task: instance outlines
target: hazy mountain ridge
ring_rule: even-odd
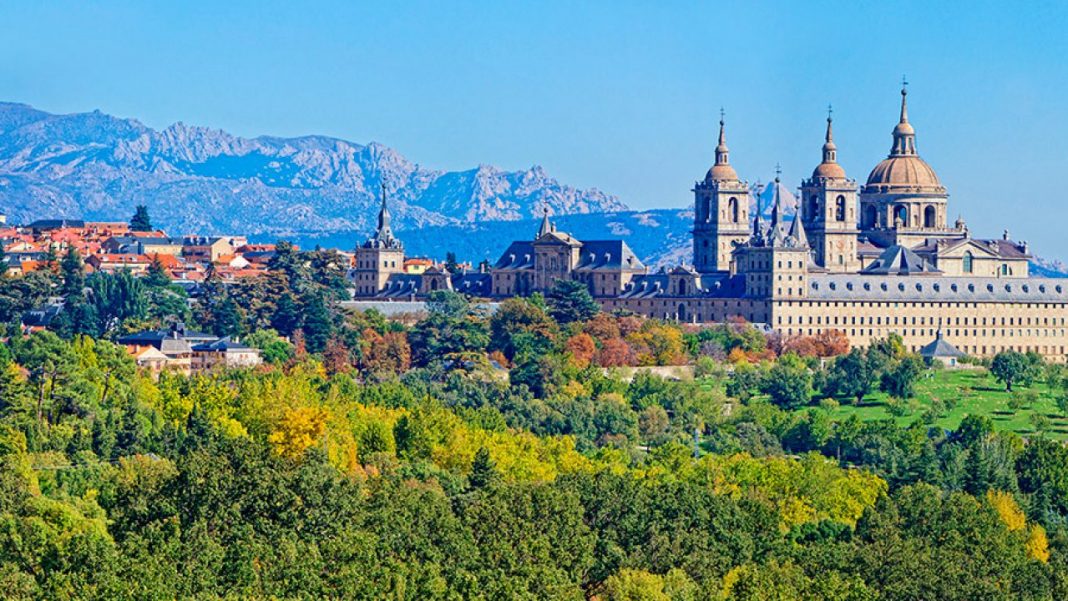
[[[532,218],[548,207],[552,214],[618,211],[628,208],[615,197],[595,189],[580,190],[560,183],[538,166],[514,173],[486,165],[462,172],[437,171],[417,165],[393,149],[374,142],[364,145],[324,136],[242,138],[221,130],[178,123],[157,131],[133,119],[116,118],[98,111],[58,116],[22,104],[0,103],[0,210],[14,223],[49,217],[104,219],[126,219],[138,203],[147,205],[157,224],[173,232],[276,234],[303,231],[363,230],[373,223],[381,183],[389,189],[396,224],[407,227]]]
[[[641,260],[653,270],[682,263],[692,264],[692,244],[693,210],[676,208],[597,214],[563,215],[552,219],[559,229],[585,240],[608,239],[624,239]],[[539,225],[539,219],[517,221],[435,226],[399,231],[408,256],[423,256],[442,260],[448,251],[455,252],[459,259],[476,263],[484,259],[494,262],[513,240],[533,239]],[[351,249],[369,235],[368,230],[329,233],[299,232],[292,239],[304,248],[317,246]],[[1061,261],[1036,258],[1031,263],[1031,274],[1036,277],[1068,278],[1068,266]],[[770,211],[766,203],[762,203],[762,211]],[[264,237],[261,241],[274,241]]]

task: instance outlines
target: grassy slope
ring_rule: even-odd
[[[894,417],[888,410],[888,395],[877,391],[867,396],[860,405],[853,406],[850,399],[839,399],[841,405],[831,410],[832,417],[837,421],[855,413],[861,420],[895,419],[899,425],[907,425],[920,418],[934,400],[957,400],[956,405],[934,421],[932,425],[949,430],[955,430],[966,415],[974,414],[991,416],[998,430],[1010,430],[1026,437],[1036,434],[1030,418],[1036,412],[1046,416],[1051,423],[1046,435],[1055,440],[1068,440],[1068,419],[1059,413],[1054,394],[1045,383],[1039,382],[1028,388],[1015,386],[1017,392],[1032,390],[1038,393],[1038,399],[1034,404],[1013,412],[1008,406],[1011,395],[985,370],[931,370],[924,373],[916,386],[916,397],[908,402],[910,409],[906,415]],[[706,380],[702,383],[707,387],[721,385],[713,380]]]
[[[1060,413],[1056,406],[1053,394],[1045,383],[1035,383],[1030,389],[1038,393],[1038,399],[1034,404],[1014,412],[1007,408],[1011,394],[984,370],[939,370],[926,372],[916,386],[916,396],[913,403],[914,409],[907,415],[895,418],[899,424],[908,424],[921,416],[934,399],[945,400],[956,399],[956,406],[935,421],[933,425],[947,429],[955,429],[966,414],[990,415],[998,429],[1014,431],[1022,435],[1031,435],[1035,432],[1030,420],[1033,413],[1038,412],[1049,417],[1052,426],[1048,433],[1051,438],[1068,439],[1068,421]],[[837,418],[843,418],[854,412],[863,420],[893,418],[887,409],[887,395],[879,391],[868,396],[860,406],[854,406],[844,403],[831,413]],[[1018,386],[1017,391],[1028,390]]]

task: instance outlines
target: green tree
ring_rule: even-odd
[[[65,298],[69,297],[82,298],[86,282],[84,264],[79,254],[75,248],[70,247],[64,255],[61,261],[60,267],[62,283],[60,291]]]
[[[450,251],[446,253],[446,257],[444,266],[446,270],[453,274],[460,272],[461,268],[458,262],[456,253]]]
[[[871,361],[869,361],[864,351],[854,348],[848,354],[838,357],[832,365],[829,371],[826,392],[830,395],[840,395],[852,398],[855,404],[859,404],[872,390],[876,381],[876,375]]]
[[[912,398],[915,394],[915,383],[919,376],[925,369],[922,360],[914,355],[906,355],[883,372],[880,383],[880,389],[893,397],[904,399]]]
[[[137,205],[135,211],[135,212],[130,221],[130,230],[137,232],[149,232],[153,230],[153,228],[147,208],[145,205]]]
[[[541,355],[549,351],[554,337],[557,333],[557,326],[542,308],[524,298],[512,298],[504,300],[490,319],[490,334],[488,350],[502,352],[510,361],[520,354],[528,354]]]
[[[144,280],[147,287],[160,288],[171,286],[171,278],[164,267],[158,254],[153,256]]]
[[[579,281],[562,279],[555,282],[548,295],[548,300],[551,314],[559,323],[564,324],[580,321],[586,321],[592,318],[600,311],[600,307],[590,293],[586,284]]]
[[[474,459],[471,472],[468,479],[469,483],[471,489],[476,490],[491,486],[499,480],[500,475],[491,457],[488,449],[484,447],[480,447],[476,453]]]
[[[806,405],[811,401],[811,375],[807,366],[801,358],[794,354],[788,354],[781,357],[762,379],[761,390],[770,396],[772,403],[785,408],[794,408]]]
[[[314,353],[323,352],[334,332],[334,325],[332,317],[323,294],[315,292],[309,294],[304,303],[303,324],[302,328],[305,339],[305,343],[308,351]]]
[[[486,322],[475,308],[461,295],[451,291],[439,291],[431,292],[427,302],[428,315],[416,325],[409,337],[413,355],[412,360],[415,365],[424,366],[441,361],[451,361],[458,366],[473,353],[480,354],[485,350],[489,340]]]
[[[996,380],[1004,384],[1007,391],[1012,391],[1014,384],[1018,383],[1026,386],[1030,384],[1034,376],[1034,364],[1023,354],[1013,350],[1006,350],[996,354],[991,363],[990,371]]]

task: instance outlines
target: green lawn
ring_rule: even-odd
[[[907,415],[893,417],[888,410],[886,394],[879,392],[870,395],[857,407],[845,400],[831,412],[835,418],[843,418],[854,413],[864,420],[894,418],[899,424],[906,425],[921,417],[934,400],[956,401],[956,405],[936,419],[932,425],[947,429],[956,429],[965,415],[976,414],[991,416],[998,430],[1010,430],[1025,436],[1036,434],[1030,417],[1037,412],[1050,418],[1050,426],[1046,436],[1061,440],[1068,439],[1068,420],[1058,411],[1053,395],[1045,383],[1037,383],[1029,388],[1015,386],[1017,391],[1033,390],[1039,394],[1036,402],[1015,412],[1009,409],[1010,393],[984,370],[932,370],[924,373],[916,386],[917,396],[910,401],[911,408]]]

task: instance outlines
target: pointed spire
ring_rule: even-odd
[[[799,247],[807,247],[808,243],[807,236],[803,226],[800,211],[795,216],[792,222],[788,235],[793,241],[794,246]]]
[[[377,227],[375,233],[364,245],[365,248],[378,248],[401,249],[402,245],[399,239],[395,238],[391,228],[391,216],[387,204],[387,195],[384,181],[381,185],[381,203],[377,221]]]
[[[543,218],[537,234],[537,239],[552,231],[552,227],[551,223],[549,219],[549,211],[548,206],[543,206]]]
[[[726,144],[725,137],[725,113],[722,108],[720,109],[719,134],[718,143],[715,150],[715,163],[709,170],[706,175],[706,182],[719,181],[737,181],[738,177],[736,172],[729,164],[729,150]]]
[[[773,185],[773,202],[771,216],[771,222],[769,228],[773,235],[779,227],[781,218],[781,202],[780,191],[781,169],[778,163],[776,166],[776,176]]]
[[[823,162],[828,164],[836,162],[836,147],[833,140],[833,136],[832,125],[833,121],[832,117],[833,111],[832,106],[828,104],[827,128],[826,126],[825,143],[823,146]]]
[[[729,164],[729,150],[725,141],[725,110],[721,107],[720,112],[718,144],[716,148],[716,156],[715,165],[725,165]]]
[[[907,110],[907,87],[908,83],[906,77],[902,76],[902,84],[901,97],[902,95],[900,116],[899,123],[908,123]]]
[[[381,186],[381,205],[378,217],[378,221],[376,237],[383,240],[387,240],[392,239],[391,223],[391,218],[387,204],[386,184],[382,181]]]
[[[915,142],[915,131],[908,121],[907,108],[907,80],[903,77],[902,81],[901,98],[901,108],[899,122],[895,127],[893,131],[894,142],[891,152],[891,156],[897,156],[916,155]]]

